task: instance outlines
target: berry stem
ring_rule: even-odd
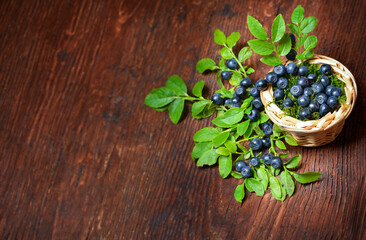
[[[226,43],[225,42],[225,47],[228,48],[228,49],[232,55],[239,65],[242,71],[242,74],[245,76],[243,77],[247,77],[247,76],[246,72],[244,68],[237,58],[233,52],[231,48],[228,47]]]

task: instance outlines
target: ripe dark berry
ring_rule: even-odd
[[[248,116],[248,118],[251,120],[249,121],[254,121],[258,120],[258,119],[260,115],[260,113],[258,109],[253,108],[251,111],[251,112]]]
[[[249,146],[252,150],[257,151],[261,149],[262,147],[262,142],[259,138],[255,138],[251,140],[249,144]]]
[[[237,69],[238,65],[237,61],[233,58],[228,60],[227,59],[226,65],[228,68],[233,70]]]
[[[264,123],[262,127],[262,129],[264,133],[264,134],[268,135],[272,135],[273,131],[273,125],[270,123]]]
[[[296,43],[295,35],[291,33],[289,34],[290,36],[292,48],[293,47],[297,44]]]
[[[330,110],[329,106],[325,103],[321,105],[320,104],[319,113],[322,115],[320,116],[325,116],[326,114],[330,112]]]
[[[224,105],[228,105],[231,106],[233,104],[232,99],[225,99],[224,104]]]
[[[303,93],[303,88],[299,85],[293,85],[290,90],[290,92],[294,97],[298,97],[302,95]]]
[[[267,153],[263,155],[262,159],[263,163],[268,164],[266,165],[270,165],[273,158],[273,155],[271,153]]]
[[[272,83],[272,84],[276,83],[278,79],[277,75],[273,72],[270,72],[266,74],[266,80],[268,83]]]
[[[319,106],[320,106],[318,102],[316,101],[311,101],[308,106],[309,110],[313,113],[314,112],[318,112],[319,110]]]
[[[296,64],[297,63],[291,62],[287,64],[286,69],[287,73],[294,75],[296,75],[298,71],[298,68]]]
[[[307,76],[308,74],[308,70],[306,66],[302,65],[299,67],[298,74],[300,76]]]
[[[212,101],[215,105],[222,105],[224,103],[224,99],[221,97],[221,93],[215,93],[215,95],[214,93],[211,99]]]
[[[294,49],[291,49],[290,51],[286,56],[287,59],[292,61],[295,60],[297,53]]]
[[[269,137],[266,136],[261,139],[262,143],[262,147],[265,148],[270,148],[271,146],[271,141]]]
[[[253,97],[259,97],[260,95],[260,91],[256,88],[258,87],[252,87],[250,90],[250,95]]]
[[[311,115],[311,113],[309,109],[307,108],[301,108],[299,111],[299,116],[301,120],[310,119]]]
[[[277,82],[277,84],[276,84],[278,88],[283,89],[287,88],[289,83],[287,78],[283,77],[281,77]]]
[[[309,86],[309,82],[307,78],[303,76],[300,76],[297,81],[297,85],[299,85],[303,88],[305,88]]]
[[[252,82],[250,78],[248,77],[244,78],[240,83],[240,85],[246,89],[250,87],[251,85],[252,87]]]
[[[315,82],[316,82],[317,78],[318,77],[314,74],[310,73],[310,75],[309,73],[307,77],[309,81],[309,84],[311,84]]]
[[[325,90],[325,92],[328,96],[332,96],[332,93],[334,86],[330,85],[328,85]]]
[[[317,82],[315,83],[311,86],[313,91],[314,91],[315,94],[318,94],[324,91],[324,87],[321,83]]]
[[[223,80],[227,80],[231,77],[232,73],[229,71],[222,71],[221,73],[221,77]]]
[[[338,87],[334,87],[332,91],[332,96],[334,96],[338,98],[339,97],[343,94],[341,89]]]
[[[236,96],[241,99],[243,99],[245,97],[246,91],[244,87],[240,86],[239,85],[235,91]]]
[[[328,106],[332,109],[333,109],[338,105],[338,101],[337,97],[333,96],[330,96],[327,100],[327,102],[326,102]]]
[[[260,162],[259,158],[257,157],[252,157],[249,162],[250,165],[254,167],[258,166]]]
[[[232,106],[233,107],[241,107],[241,104],[243,103],[239,102],[235,102],[237,103],[233,103]]]
[[[241,170],[241,174],[244,178],[248,178],[251,177],[253,173],[252,172],[252,168],[248,166],[246,166]]]
[[[274,157],[271,162],[271,166],[274,168],[280,168],[282,165],[282,161],[280,157]]]
[[[318,93],[320,94],[316,95],[316,100],[321,106],[321,104],[326,103],[326,102],[328,98],[328,96],[324,93]]]
[[[328,76],[329,75],[331,75],[332,71],[332,70],[331,66],[327,64],[323,64],[322,66],[321,64],[320,71],[321,73]]]
[[[282,65],[278,65],[274,67],[273,71],[276,75],[277,73],[277,76],[283,76],[286,72],[285,66],[281,64]]]
[[[259,110],[263,109],[264,106],[260,98],[261,97],[255,97],[252,101],[253,107]]]
[[[283,90],[278,88],[279,89],[275,89],[273,93],[273,97],[274,96],[276,100],[280,100],[284,98],[284,92]]]
[[[313,92],[313,91],[310,87],[306,87],[304,90],[303,95],[310,97],[312,96]]]
[[[283,102],[283,106],[284,108],[288,107],[292,107],[293,106],[293,102],[290,98],[286,98]]]
[[[327,87],[330,83],[329,79],[326,75],[322,75],[319,79],[319,82],[325,87]]]
[[[235,97],[236,98],[232,98],[232,102],[233,106],[235,104],[240,104],[239,107],[241,104],[242,103],[241,100],[239,98]]]
[[[236,168],[235,166],[236,171],[240,172],[241,171],[243,167],[247,166],[247,165],[244,161],[240,160],[236,162]]]
[[[299,106],[304,107],[308,106],[310,102],[310,100],[308,96],[303,95],[298,98],[298,102]]]
[[[259,91],[265,90],[267,87],[267,81],[263,79],[259,79],[256,83],[256,86]]]

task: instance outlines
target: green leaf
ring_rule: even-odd
[[[242,173],[240,173],[233,171],[229,174],[232,176],[237,179],[241,179],[244,177],[240,174]]]
[[[222,97],[227,98],[231,98],[233,97],[233,93],[228,90],[224,88],[222,88],[217,92],[220,92],[222,96]]]
[[[250,67],[250,68],[247,69],[246,72],[248,75],[253,73],[256,71],[254,69]]]
[[[204,87],[204,82],[205,81],[201,80],[197,82],[194,86],[192,90],[192,94],[197,97],[202,97],[202,91]]]
[[[246,139],[247,138],[250,137],[252,134],[254,125],[251,123],[250,123],[247,130],[244,135]]]
[[[239,202],[240,204],[243,200],[245,195],[244,187],[244,183],[243,183],[239,185],[238,185],[235,190],[234,195],[235,200]]]
[[[296,57],[296,59],[302,60],[306,59],[305,58],[304,54],[297,54]]]
[[[239,122],[240,121],[241,121],[244,115],[243,111],[238,108],[231,108],[231,109],[224,113],[223,116],[215,118],[212,122],[213,123],[218,126],[221,127],[227,127]]]
[[[274,46],[269,42],[265,40],[253,39],[255,40],[252,40],[248,41],[248,45],[250,46],[252,50],[258,54],[263,55],[267,55],[271,54],[274,50]]]
[[[259,137],[261,137],[265,136],[264,132],[262,131],[258,124],[255,124],[253,128],[256,133]]]
[[[282,14],[279,14],[274,20],[272,25],[271,34],[271,38],[274,42],[278,42],[283,36],[285,32],[286,28],[285,22],[283,18]]]
[[[247,187],[248,191],[249,189],[255,192],[257,196],[263,196],[265,190],[262,183],[258,180],[253,178],[246,178],[245,181],[245,186]]]
[[[281,56],[285,56],[290,52],[291,48],[291,39],[289,34],[287,33],[286,33],[279,42],[278,47],[278,51]]]
[[[290,32],[294,34],[298,37],[300,36],[300,31],[298,27],[296,25],[292,24],[288,24],[288,25]]]
[[[312,57],[313,57],[314,53],[314,50],[313,49],[309,49],[307,50],[303,53],[305,58],[308,59]]]
[[[201,113],[204,109],[208,103],[209,102],[203,101],[197,101],[199,102],[195,102],[192,106],[192,115],[195,116]]]
[[[178,98],[172,102],[169,106],[168,108],[169,112],[169,116],[171,120],[174,124],[176,124],[178,123],[183,111],[184,105],[184,101],[182,98]]]
[[[197,162],[197,166],[210,165],[208,166],[214,165],[217,161],[218,156],[219,156],[214,149],[210,149],[212,150],[207,151],[199,158]]]
[[[162,88],[153,89],[146,97],[144,101],[145,105],[146,105],[153,108],[159,108],[163,107],[171,102],[175,99],[174,96],[174,92],[168,88],[164,87],[160,87]]]
[[[191,156],[194,159],[200,158],[204,153],[212,148],[212,142],[203,142],[201,143],[196,143],[192,151]]]
[[[229,176],[232,170],[232,161],[231,156],[220,156],[219,159],[219,172],[222,178],[225,178]]]
[[[318,41],[316,36],[310,35],[312,36],[308,36],[305,41],[304,43],[304,47],[306,50],[311,49],[316,47],[317,41]]]
[[[226,41],[226,38],[224,33],[218,29],[216,29],[214,33],[214,40],[216,44],[220,45],[224,45]]]
[[[260,179],[263,186],[265,190],[268,188],[268,181],[269,181],[267,172],[262,168],[259,168],[257,171],[257,175],[259,179]]]
[[[250,120],[247,120],[243,122],[238,125],[237,130],[238,134],[240,135],[244,135],[244,134],[248,128],[249,124],[250,124]]]
[[[293,157],[288,161],[285,163],[284,164],[286,167],[287,168],[289,169],[294,168],[300,163],[301,159],[301,155],[299,155],[301,154],[297,155]]]
[[[262,123],[260,124],[267,122],[269,119],[268,115],[264,112],[262,112],[264,111],[260,112],[259,123]]]
[[[247,21],[248,27],[252,35],[257,38],[262,40],[266,40],[267,38],[267,34],[265,30],[262,26],[262,25],[258,20],[253,17],[249,15],[247,17]]]
[[[275,137],[281,136],[280,135],[282,132],[282,130],[275,124],[273,124],[273,133]]]
[[[162,112],[168,109],[168,105],[165,106],[161,108],[153,108],[155,111]]]
[[[276,140],[275,143],[278,148],[284,150],[286,150],[286,146],[285,145],[281,140]]]
[[[298,24],[303,20],[304,8],[300,5],[298,5],[294,10],[291,16],[291,20],[294,24]]]
[[[233,141],[227,140],[224,144],[225,146],[230,152],[235,153],[237,151],[237,147],[235,143]]]
[[[299,39],[299,43],[301,47],[303,45],[307,38],[307,34],[303,34]]]
[[[235,32],[231,33],[229,37],[228,37],[226,41],[227,45],[231,48],[236,45],[237,42],[240,38],[240,33],[238,32]]]
[[[251,49],[248,47],[243,47],[240,51],[238,55],[238,58],[239,62],[242,62],[246,60],[250,57],[251,57],[252,53]]]
[[[280,159],[281,158],[285,158],[289,156],[289,152],[285,152],[287,153],[283,153],[279,154]]]
[[[223,132],[219,134],[214,138],[213,139],[213,145],[217,147],[220,146],[225,143],[228,138],[230,134],[228,131],[227,132]]]
[[[204,72],[208,70],[212,70],[211,71],[218,69],[215,62],[212,59],[208,58],[204,58],[206,59],[201,59],[201,60],[197,62],[196,67],[197,71],[202,74]]]
[[[282,171],[279,178],[280,181],[283,185],[284,189],[285,189],[287,194],[291,197],[293,194],[295,189],[295,185],[291,176],[287,171]]]
[[[169,77],[166,83],[166,87],[170,89],[178,95],[176,96],[187,96],[187,89],[186,85],[182,79],[177,75],[172,75],[174,76]]]
[[[310,183],[316,181],[320,176],[321,178],[322,174],[317,172],[308,172],[304,173],[293,173],[293,175],[296,180],[297,181],[303,184]]]
[[[234,57],[231,52],[229,48],[225,47],[223,47],[220,52],[220,53],[222,57],[222,58],[226,59],[230,59]]]
[[[286,143],[287,143],[292,146],[297,146],[298,145],[294,138],[292,136],[288,135],[286,135],[285,138]]]
[[[209,104],[205,106],[204,110],[198,115],[193,115],[194,118],[199,119],[206,118],[210,116],[216,111],[216,108],[212,103],[211,101]]]
[[[232,76],[229,82],[230,82],[230,84],[234,86],[238,86],[240,83],[242,79],[242,75],[238,72],[233,72]]]
[[[302,21],[300,25],[300,30],[301,28],[302,33],[309,33],[314,30],[317,24],[317,18],[313,17],[308,17],[306,18]]]
[[[271,176],[269,180],[270,184],[271,192],[274,198],[278,200],[280,200],[282,196],[282,192],[280,183],[278,179],[276,178],[277,177]]]
[[[281,62],[279,58],[275,55],[274,54],[270,54],[270,55],[265,56],[260,59],[260,61],[261,61],[266,64],[268,65],[275,66],[281,64]]]
[[[225,147],[221,147],[217,149],[216,148],[216,153],[220,154],[218,155],[226,156],[230,155],[230,151],[226,148]]]
[[[203,142],[212,141],[214,137],[216,137],[219,133],[219,131],[215,128],[209,127],[207,127],[200,130],[194,134],[194,141],[197,142]]]

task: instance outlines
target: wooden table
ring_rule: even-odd
[[[297,3],[288,1],[173,1],[150,0],[114,1],[67,0],[42,1],[2,0],[0,4],[0,201],[0,239],[366,239],[366,163],[365,112],[366,102],[363,95],[366,91],[365,74],[366,2],[361,0],[349,1],[309,1],[302,3],[307,16],[316,16],[319,20],[315,33],[319,40],[316,52],[340,60],[355,76],[359,91],[357,103],[341,134],[333,143],[317,148],[292,148],[291,155],[302,154],[303,160],[300,171],[320,171],[324,175],[318,182],[304,186],[297,183],[294,196],[282,202],[277,201],[267,192],[262,198],[248,193],[242,206],[232,198],[238,179],[221,179],[217,167],[199,169],[189,157],[194,144],[192,138],[196,131],[211,124],[210,119],[196,121],[190,115],[190,107],[186,107],[184,119],[177,126],[171,123],[167,114],[154,111],[143,104],[144,98],[152,89],[162,86],[170,75],[179,74],[186,82],[190,90],[198,80],[204,79],[209,87],[208,95],[217,89],[214,75],[200,75],[195,69],[196,62],[205,56],[219,60],[219,47],[213,42],[213,32],[217,27],[227,34],[237,30],[242,34],[241,47],[252,38],[246,25],[247,13],[263,21],[266,30],[277,14],[282,13],[288,22]],[[248,63],[258,71],[251,78],[260,79],[270,68],[259,62],[259,56],[255,55]]]

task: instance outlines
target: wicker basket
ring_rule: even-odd
[[[329,113],[318,120],[302,121],[286,115],[284,113],[273,101],[273,91],[272,86],[269,86],[267,90],[261,92],[261,100],[265,106],[265,110],[270,119],[283,130],[289,133],[296,141],[301,146],[312,147],[324,145],[330,143],[338,136],[342,129],[346,119],[353,109],[357,95],[357,89],[355,79],[349,70],[339,62],[331,58],[320,55],[314,55],[314,57],[309,60],[310,63],[319,64],[328,64],[332,66],[333,72],[337,73],[338,78],[345,83],[345,91],[347,99],[346,103],[344,104],[336,111]]]

